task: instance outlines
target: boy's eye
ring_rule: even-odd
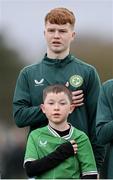
[[[60,102],[61,105],[66,105],[66,102]]]
[[[50,105],[51,105],[55,104],[52,102],[47,103]]]

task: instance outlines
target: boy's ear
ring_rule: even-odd
[[[41,104],[40,107],[43,113],[45,113],[45,108],[44,104]]]
[[[70,115],[72,113],[75,108],[75,105],[71,104],[70,109]]]

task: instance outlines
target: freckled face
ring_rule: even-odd
[[[70,45],[75,36],[75,33],[72,28],[70,24],[69,23],[62,25],[52,24],[48,22],[47,22],[45,26],[45,30],[44,32],[47,44],[48,49],[54,53],[61,53],[68,50],[70,47]]]
[[[48,93],[45,100],[44,104],[42,104],[42,110],[46,115],[50,122],[57,123],[57,124],[62,122],[66,121],[68,116],[72,111],[72,109],[70,101],[67,95],[63,92],[59,93]]]

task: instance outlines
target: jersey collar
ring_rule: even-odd
[[[71,124],[70,126],[70,129],[69,134],[65,135],[66,136],[62,136],[62,137],[63,138],[67,140],[71,138],[74,128]],[[48,126],[48,130],[54,135],[52,136],[59,137],[61,138],[61,137],[53,128],[49,125]]]

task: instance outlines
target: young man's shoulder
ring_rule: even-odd
[[[72,55],[71,57],[72,57],[74,63],[78,64],[78,65],[83,67],[81,68],[94,69],[96,68],[92,65],[88,63],[87,63],[83,60],[76,57]]]
[[[108,80],[104,82],[103,82],[102,86],[108,88],[113,87],[113,79],[110,79]]]
[[[43,62],[38,62],[40,63],[36,63],[25,66],[21,71],[22,72],[31,72],[37,70],[39,67],[40,69],[40,67],[42,63]]]
[[[102,88],[101,89],[105,96],[106,95],[107,97],[111,97],[113,94],[113,79],[110,79],[106,81],[102,84]]]

